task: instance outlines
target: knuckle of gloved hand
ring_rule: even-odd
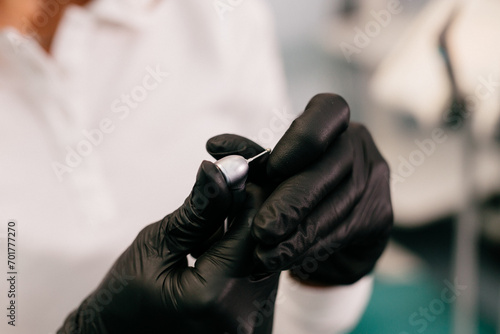
[[[260,215],[258,213],[253,221],[251,232],[253,238],[258,242],[264,244],[272,244],[277,239],[274,235],[274,231],[268,228],[268,224],[266,219]]]
[[[379,160],[385,160],[380,153],[378,148],[370,132],[366,126],[360,123],[353,122],[350,126],[351,132],[354,137],[363,142],[364,146],[370,151],[369,153],[372,159]]]
[[[363,124],[357,123],[351,123],[350,130],[350,136],[352,140],[357,141],[361,141],[366,152],[368,156],[367,162],[371,165],[371,173],[374,177],[383,179],[389,181],[390,175],[390,168],[387,162],[382,156],[378,150],[369,131]]]
[[[283,269],[283,259],[278,255],[268,251],[260,249],[257,249],[255,256],[257,260],[266,270],[270,272],[274,272]]]
[[[383,172],[376,173],[379,175],[376,183],[375,181],[375,190],[377,193],[377,197],[376,215],[372,215],[377,218],[378,225],[380,232],[384,235],[388,236],[391,232],[394,218],[393,215],[392,201],[391,200],[389,179],[388,168],[386,163],[380,163],[374,168],[379,168],[383,170]]]
[[[253,221],[251,233],[255,240],[264,245],[274,245],[284,238],[288,232],[286,225],[290,222],[282,207],[280,207],[280,203],[274,203],[274,205],[269,204],[269,205],[258,212]],[[277,215],[274,213],[281,213]]]
[[[151,227],[151,225],[147,225],[140,230],[135,239],[135,243],[142,243],[149,238]]]
[[[143,228],[138,234],[135,239],[134,244],[142,248],[146,251],[149,256],[157,254],[158,245],[161,241],[163,236],[160,235],[161,227],[162,222],[158,222],[149,225]]]
[[[369,131],[364,124],[359,123],[355,122],[351,122],[349,125],[349,130],[351,134],[364,141],[374,142],[373,141],[371,135]]]
[[[394,222],[394,217],[392,205],[390,197],[389,199],[388,197],[384,204],[383,208],[381,211],[381,215],[380,220],[383,227],[382,229],[382,233],[385,238],[388,238],[392,231],[393,226]]]

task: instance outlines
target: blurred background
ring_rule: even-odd
[[[352,333],[500,333],[500,147],[499,143],[500,83],[500,3],[496,1],[435,1],[325,0],[300,1],[271,0],[292,106],[295,111],[303,110],[310,97],[318,92],[334,92],[344,96],[350,105],[352,119],[366,124],[391,167],[391,182],[395,219],[393,239],[375,271],[376,283],[373,297],[361,322]]]

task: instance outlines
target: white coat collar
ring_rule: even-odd
[[[139,28],[143,27],[149,23],[153,15],[158,12],[159,7],[163,6],[168,0],[92,0],[87,6],[88,10],[95,14],[97,18],[110,23],[122,25],[132,28]]]

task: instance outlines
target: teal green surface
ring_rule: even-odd
[[[392,282],[379,278],[375,279],[373,294],[366,311],[359,324],[351,333],[356,334],[378,333],[403,334],[447,334],[452,333],[452,304],[445,302],[442,297],[442,290],[447,287],[446,283],[434,280],[427,275],[404,284]],[[479,334],[493,334],[496,332],[491,325],[480,323]]]

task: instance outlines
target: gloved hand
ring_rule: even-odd
[[[131,245],[118,259],[100,285],[67,319],[58,333],[218,333],[270,333],[279,274],[273,274],[255,279],[251,276],[255,244],[250,235],[250,223],[262,201],[262,193],[257,186],[247,185],[247,196],[243,203],[232,203],[233,195],[228,189],[222,174],[213,163],[204,161],[201,165],[191,194],[180,208],[160,221],[144,228]],[[238,206],[238,213],[231,221],[229,230],[223,237],[199,257],[194,268],[187,265],[186,255],[221,227],[229,211]]]
[[[320,94],[311,99],[303,114],[296,119],[275,147],[268,159],[265,167],[255,168],[250,180],[255,183],[267,186],[268,197],[256,216],[252,228],[252,234],[257,242],[256,257],[264,272],[291,269],[294,277],[309,284],[332,285],[353,283],[371,271],[384,249],[388,240],[393,221],[389,184],[389,167],[377,149],[368,131],[362,125],[349,123],[349,109],[347,103],[339,96],[331,94]],[[229,154],[240,154],[248,158],[264,149],[249,139],[234,135],[221,135],[210,139],[207,145],[208,152],[217,159]]]

